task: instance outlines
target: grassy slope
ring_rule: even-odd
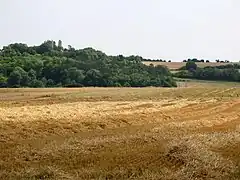
[[[240,141],[239,137],[240,127],[239,113],[240,103],[240,89],[229,84],[212,86],[208,83],[196,84],[192,83],[188,88],[93,88],[71,89],[0,89],[0,144],[1,148],[0,155],[0,179],[135,179],[238,179],[240,171]]]

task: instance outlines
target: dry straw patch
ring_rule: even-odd
[[[0,179],[7,179],[225,179],[239,179],[240,173],[240,116],[239,112],[240,106],[240,90],[235,87],[211,87],[207,86],[199,88],[195,87],[170,89],[156,88],[93,88],[71,89],[32,89],[0,90],[0,98],[5,100],[0,103]]]

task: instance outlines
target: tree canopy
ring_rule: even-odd
[[[197,69],[197,64],[193,61],[188,61],[186,64],[186,69],[190,71],[193,71]]]
[[[188,61],[185,66],[179,69],[180,71],[174,74],[175,77],[184,78],[191,78],[205,80],[213,80],[230,81],[239,82],[240,80],[240,65],[238,64],[229,64],[220,66],[212,67],[210,66],[202,68],[197,67],[196,63],[193,61]]]
[[[124,57],[123,55],[115,56],[109,56],[102,52],[92,48],[76,49],[69,45],[67,49],[62,47],[62,41],[58,41],[57,46],[55,41],[48,40],[37,46],[30,46],[20,43],[11,44],[3,47],[0,51],[0,87],[53,87],[58,86],[77,87],[88,86],[111,87],[118,86],[144,87],[148,86],[169,87],[177,86],[168,68],[164,66],[147,66],[142,63],[143,58],[139,56],[134,56]]]

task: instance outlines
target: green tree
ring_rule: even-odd
[[[90,69],[90,70],[86,72],[86,75],[84,79],[84,84],[86,84],[88,86],[101,86],[100,81],[101,83],[101,77],[102,75],[100,71],[95,69]]]
[[[10,73],[10,75],[8,79],[8,85],[11,87],[20,87],[20,83],[22,78],[21,73],[18,71],[12,71],[14,72]]]
[[[48,53],[54,50],[55,48],[56,50],[56,43],[54,41],[48,40],[46,41],[39,46],[37,47],[36,48],[37,53],[41,54]]]
[[[52,87],[56,84],[55,83],[52,79],[48,79],[47,82],[46,86],[48,87]]]
[[[26,72],[20,67],[16,67],[13,72],[10,73],[8,80],[8,85],[13,86],[27,86],[29,82],[29,78],[27,72]]]
[[[31,82],[31,86],[29,87],[39,88],[44,87],[44,83],[40,80],[35,79]]]
[[[83,71],[81,70],[79,70],[75,67],[71,67],[73,68],[69,68],[67,71],[67,77],[68,77],[70,81],[75,81],[77,83],[82,83],[82,82],[84,78],[85,77]]]
[[[186,64],[186,69],[189,71],[196,70],[197,68],[197,64],[193,61],[188,61]]]
[[[36,79],[36,70],[35,72],[32,68],[28,73],[29,80],[32,81]]]
[[[1,74],[0,75],[0,88],[7,87],[7,81],[8,79]]]

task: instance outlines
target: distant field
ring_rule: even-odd
[[[186,65],[186,63],[184,62],[158,62],[146,61],[142,63],[145,63],[143,64],[150,65],[150,64],[157,65],[164,65],[168,67],[169,69],[174,70],[178,69]],[[209,63],[195,63],[199,66],[198,67],[215,66],[218,66],[230,64],[231,63],[221,63],[211,62]]]
[[[188,81],[187,87],[173,88],[87,88],[13,89],[0,89],[0,180],[7,180],[21,179],[26,180],[66,180],[91,179],[104,180],[109,179],[170,180],[240,180],[240,88],[234,83],[208,83],[204,81],[198,82]]]
[[[231,87],[240,88],[240,84],[239,82],[235,82],[219,81],[202,80],[193,79],[181,78],[175,78],[175,79],[177,82],[179,88],[184,87],[191,87],[191,88],[195,87],[199,88],[206,87],[204,88],[208,87],[212,87],[211,86],[216,88],[217,87]]]

